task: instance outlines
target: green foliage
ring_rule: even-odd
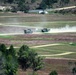
[[[11,12],[17,12],[17,7],[13,6],[11,10]]]
[[[24,13],[28,13],[29,9],[30,9],[28,4],[27,6],[26,4],[24,11]]]
[[[16,53],[12,45],[11,45],[9,49],[7,51],[5,58],[5,66],[6,72],[5,70],[6,75],[15,75],[17,71],[18,67],[17,56],[16,58]]]
[[[6,46],[3,44],[1,44],[0,47],[0,51],[3,53],[7,52],[6,51]]]
[[[37,1],[38,0],[31,0],[31,3],[33,3]]]
[[[72,71],[73,75],[75,75],[76,73],[76,67],[73,67]]]
[[[23,45],[19,50],[18,55],[18,57],[22,57],[25,53],[29,51],[29,47],[27,45]]]
[[[39,8],[44,10],[45,8],[46,10],[47,6],[45,2],[43,1],[42,1]]]
[[[39,8],[44,10],[45,9],[48,7],[48,8],[52,7],[52,6],[55,2],[56,4],[58,0],[42,0],[42,1]]]
[[[18,65],[19,65],[20,65],[23,70],[25,70],[29,68],[31,68],[33,70],[33,74],[36,72],[34,71],[40,70],[43,66],[43,61],[41,60],[44,60],[40,57],[38,55],[35,51],[28,49],[30,48],[26,45],[23,45],[19,50],[18,55],[16,52],[12,44],[8,50],[4,44],[1,44],[0,46],[0,50],[2,51],[0,51],[2,54],[0,54],[1,55],[3,56],[1,57],[4,57],[0,59],[0,63],[2,66],[2,64],[4,61],[4,65],[5,73],[4,71],[5,75],[16,75],[16,73],[18,69]],[[20,63],[18,64],[18,61]],[[1,67],[0,68],[3,69]],[[3,59],[3,61],[2,60]]]
[[[13,3],[14,0],[7,0],[8,3]]]
[[[27,6],[24,4],[19,6],[19,10],[24,12],[27,13],[29,9],[29,6]]]
[[[32,67],[34,71],[40,70],[43,66],[43,62],[41,61],[44,60],[40,57],[36,57],[32,64]]]
[[[30,53],[30,61],[32,65],[31,66],[34,72],[35,71],[40,70],[43,66],[43,58],[39,57],[37,53],[36,52],[32,50]]]
[[[4,59],[3,58],[5,72],[5,75],[16,75],[17,70],[18,68],[18,64],[16,54],[14,49],[12,45],[11,45],[9,49],[6,49],[6,46],[3,44],[1,44],[0,47],[0,49],[2,53],[2,55]]]
[[[0,75],[5,75],[4,66],[4,60],[3,62],[4,58],[2,55],[2,52],[0,50]]]
[[[16,52],[12,44],[9,49],[9,55],[10,53],[13,57],[16,56]]]
[[[71,1],[69,0],[62,0],[60,1],[66,4],[67,4]]]
[[[29,9],[29,4],[24,0],[19,0],[18,5],[18,9],[19,11],[23,11],[23,12],[27,13]]]
[[[0,9],[0,12],[2,12],[4,11]]]
[[[22,69],[25,70],[28,68],[29,68],[30,64],[29,59],[30,55],[29,57],[29,47],[25,45],[23,45],[20,49],[18,53],[18,57],[19,63],[20,64]]]
[[[59,74],[55,71],[53,71],[48,75],[57,75]]]
[[[55,2],[56,4],[58,0],[43,0],[46,4],[48,7],[48,8],[52,7],[52,6]]]
[[[72,46],[76,46],[76,43],[74,42],[70,42],[69,45]]]
[[[17,69],[17,65],[13,64],[11,64],[15,62],[9,63],[9,62],[4,65],[6,65],[5,68],[6,68],[5,73],[7,75],[16,75]]]
[[[40,57],[38,55],[35,51],[29,49],[29,47],[25,45],[23,45],[20,49],[18,53],[18,57],[19,63],[20,64],[22,69],[25,70],[29,68],[31,68],[33,71],[33,75],[35,71],[40,70],[43,66],[43,61],[41,60],[44,60]]]

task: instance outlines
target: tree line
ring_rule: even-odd
[[[35,2],[38,0],[2,0],[2,3],[3,1],[6,5],[6,3],[13,4],[12,8],[14,8],[12,10],[13,12],[20,11],[27,13],[30,9],[31,8],[30,5],[31,4],[37,3]],[[54,3],[60,2],[61,7],[63,4],[67,4],[71,1],[69,0],[42,0],[39,4],[39,6],[34,8],[37,9],[41,9],[45,10],[47,8],[52,8]],[[34,4],[36,5],[38,4]]]
[[[16,75],[17,71],[20,65],[20,68],[23,68],[21,69],[26,71],[28,68],[32,69],[33,73],[34,73],[38,70],[40,70],[43,66],[43,58],[39,56],[38,55],[35,51],[31,50],[30,49],[27,45],[24,45],[20,48],[18,52],[17,53],[15,49],[14,48],[12,44],[8,50],[4,44],[1,44],[0,47],[0,74],[5,75]]]
[[[0,44],[0,75],[17,75],[17,72],[19,68],[20,68],[25,71],[27,71],[27,69],[31,69],[32,70],[32,74],[30,75],[37,75],[37,73],[36,72],[44,67],[43,57],[38,56],[38,52],[37,54],[34,50],[32,50],[26,45],[20,46],[22,47],[18,50],[15,50],[15,49],[12,44],[9,48],[6,48],[5,44]],[[55,75],[58,75],[56,71],[54,71],[52,72],[57,74]],[[53,74],[48,74],[51,75]]]
[[[19,68],[20,68],[25,71],[27,71],[27,69],[30,69],[32,71],[31,74],[32,75],[38,75],[37,72],[39,70],[45,67],[43,66],[45,65],[43,59],[43,57],[37,55],[39,54],[37,53],[33,50],[28,47],[27,45],[23,45],[18,49],[16,50],[13,46],[12,44],[9,48],[6,48],[5,44],[0,44],[0,75],[17,75],[17,72]],[[70,67],[72,67],[70,69],[72,74],[75,75],[76,73],[76,62],[74,62],[74,65],[72,62],[68,62],[69,66]],[[55,71],[52,71],[48,74],[51,75],[58,75],[58,73],[54,70]]]

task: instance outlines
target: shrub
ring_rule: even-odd
[[[57,75],[59,74],[55,71],[53,71],[48,75]]]

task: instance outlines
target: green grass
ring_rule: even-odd
[[[63,27],[67,25],[72,26],[76,26],[75,15],[67,15],[69,16],[65,15],[58,15],[60,14],[56,15],[52,15],[51,16],[49,15],[32,16],[29,16],[29,17],[25,15],[23,16],[20,15],[15,13],[16,14],[10,13],[11,14],[7,13],[0,13],[0,25],[2,22],[2,25],[18,25],[29,26],[40,27],[55,28]],[[76,52],[76,44],[71,44],[65,43],[65,45],[54,46],[48,47],[36,48],[33,50],[37,50],[35,51],[39,53],[37,54],[44,54],[42,55],[46,54],[46,55],[50,54],[48,55],[53,54],[57,54],[67,52]],[[52,38],[43,38],[45,39],[38,37],[40,38],[32,38],[28,39],[30,38],[26,38],[22,39],[24,38],[17,39],[15,40],[11,39],[12,42],[21,41],[20,43],[21,43],[22,45],[24,40],[29,42],[30,39],[31,41],[34,40],[53,40],[51,39],[55,40]],[[66,57],[70,58],[74,58],[73,57],[75,58],[76,53],[72,53],[74,54],[71,54],[63,56],[59,56],[57,57],[61,57],[68,58]],[[12,36],[0,36],[0,38],[2,38],[9,39],[14,37]],[[73,18],[73,20],[69,20],[69,18]],[[67,21],[66,19],[67,17]],[[2,16],[4,17],[1,17]]]
[[[72,46],[68,44],[63,45],[53,46],[39,48],[35,48],[34,50],[40,55],[48,55],[57,54],[69,52],[74,52],[74,53],[66,55],[56,56],[48,56],[48,57],[61,58],[76,58],[76,46]]]
[[[76,43],[71,42],[70,44],[69,42],[69,45],[74,46],[76,46]]]
[[[69,58],[76,59],[76,52],[68,55],[60,56],[56,56],[58,57],[65,58]]]
[[[75,52],[76,50],[76,46],[73,46],[65,44],[65,45],[52,46],[48,47],[44,47],[44,49],[48,49],[46,48],[50,49],[57,50],[66,51],[64,52],[70,51],[71,53],[71,51]]]
[[[15,21],[16,22],[12,21],[8,21],[10,20],[4,22],[4,20],[1,21],[3,21],[2,25],[11,25],[9,26],[14,25],[16,25],[29,26],[41,27],[45,27],[50,28],[48,27],[53,28],[65,27],[67,25],[72,26],[76,26],[76,21],[59,21],[47,22],[27,22],[17,21],[19,22]]]
[[[72,26],[76,26],[75,15],[59,15],[55,14],[51,15],[40,15],[42,14],[35,16],[36,15],[32,16],[33,15],[29,16],[28,17],[29,13],[28,15],[25,14],[21,15],[23,14],[11,13],[0,13],[0,23],[2,23],[2,25],[18,25],[29,26],[42,27],[49,27],[47,28],[51,27],[49,28],[63,27],[67,25]]]
[[[15,36],[6,35],[4,36],[0,35],[0,38],[10,39],[14,37]]]
[[[20,15],[16,13],[12,13],[4,12],[2,13],[0,13],[0,16],[18,16]]]
[[[65,51],[55,50],[46,48],[48,49],[45,49],[45,47],[43,48],[39,48],[35,49],[37,48],[33,49],[37,51],[36,52],[40,55],[47,55],[50,54],[48,55],[52,54],[56,54],[64,52]]]

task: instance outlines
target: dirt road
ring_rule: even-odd
[[[66,7],[60,8],[52,9],[46,10],[49,11],[61,10],[69,9],[76,8],[76,6],[68,6],[70,7]]]
[[[65,52],[63,53],[56,54],[46,55],[38,55],[41,56],[45,56],[47,59],[52,57],[49,56],[59,56],[68,55],[76,52]],[[65,45],[63,44],[55,43],[57,44],[49,44],[45,45],[33,46],[29,48],[37,48],[50,46],[54,46],[61,45]],[[16,48],[21,48],[19,47],[13,47]],[[9,49],[9,48],[10,47],[6,48]]]
[[[60,45],[64,45],[62,44],[56,43],[58,44],[52,44],[42,45],[30,47],[31,48],[37,48],[44,47],[53,46]]]
[[[47,56],[45,57],[54,56],[59,56],[68,55],[76,52],[66,52],[64,53],[57,54],[45,55],[38,55],[41,56]]]

